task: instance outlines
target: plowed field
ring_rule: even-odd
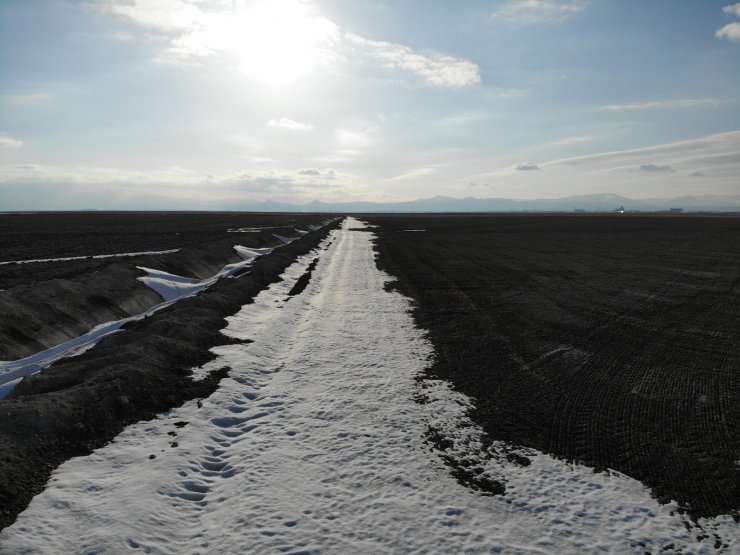
[[[415,301],[414,320],[427,331],[437,354],[431,373],[448,379],[477,403],[472,416],[493,439],[534,448],[599,469],[612,468],[645,482],[661,500],[676,499],[695,517],[737,512],[740,507],[740,221],[735,217],[616,215],[582,215],[426,216],[372,216],[364,219],[377,226],[379,265],[398,279],[396,286]]]

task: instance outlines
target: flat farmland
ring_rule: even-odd
[[[85,259],[36,262],[28,264],[0,264],[0,289],[8,289],[12,287],[55,278],[67,279],[91,272],[109,265],[117,259],[91,257],[126,253],[151,252],[204,247],[229,239],[237,239],[245,233],[304,225],[316,219],[306,215],[256,214],[212,212],[43,212],[39,213],[12,213],[0,214],[0,262],[84,257]]]
[[[660,501],[677,500],[693,517],[738,514],[740,498],[740,218],[719,216],[615,215],[460,215],[370,216],[363,218],[376,226],[378,265],[397,279],[394,286],[414,300],[414,321],[427,332],[437,354],[429,373],[452,381],[456,389],[474,398],[473,420],[482,426],[490,439],[533,448],[598,469],[612,468],[646,483]]]

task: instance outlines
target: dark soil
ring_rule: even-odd
[[[312,273],[315,268],[317,264],[319,259],[315,258],[308,267],[304,273],[304,274],[300,276],[294,285],[288,293],[289,297],[300,295],[304,291],[308,285],[312,276]]]
[[[87,454],[110,441],[128,424],[153,417],[159,413],[182,404],[186,400],[209,396],[229,369],[224,368],[198,383],[191,379],[191,369],[214,359],[208,348],[230,341],[219,332],[226,324],[225,318],[235,313],[261,290],[280,279],[280,275],[296,258],[314,248],[333,225],[312,233],[257,260],[248,272],[237,279],[224,279],[198,296],[187,298],[147,318],[127,325],[123,331],[104,338],[91,350],[79,356],[61,361],[38,374],[25,378],[6,399],[0,401],[0,529],[11,524],[33,496],[42,491],[53,469],[69,458]]]
[[[471,417],[484,428],[491,439],[536,449],[600,469],[613,468],[646,483],[660,501],[677,500],[694,517],[732,514],[737,518],[740,505],[740,218],[734,217],[594,215],[376,216],[363,217],[376,226],[379,265],[398,279],[394,286],[413,299],[416,324],[427,330],[437,355],[430,374],[452,380],[456,388],[474,398],[476,407]],[[425,229],[411,234],[406,229]]]
[[[273,234],[295,235],[294,229],[319,222],[323,217],[315,215],[275,215],[208,213],[76,213],[0,214],[0,261],[181,249],[175,253],[159,255],[0,265],[0,313],[0,360],[16,360],[75,338],[100,324],[142,313],[163,299],[136,278],[146,274],[136,266],[152,268],[184,276],[202,279],[210,277],[226,265],[240,260],[233,249],[235,244],[253,247],[273,246],[278,243]]]
[[[42,259],[183,249],[196,249],[226,239],[235,243],[246,235],[251,236],[253,232],[229,233],[229,230],[264,228],[267,234],[280,233],[280,228],[300,227],[319,219],[316,215],[298,214],[209,213],[169,212],[50,212],[27,214],[0,214],[0,262],[22,260]],[[77,261],[0,265],[0,290],[57,278],[72,278],[107,266],[116,261],[129,260],[128,259],[92,259]]]

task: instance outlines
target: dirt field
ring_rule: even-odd
[[[59,258],[180,249],[191,249],[240,237],[238,230],[255,230],[262,227],[266,230],[305,225],[317,219],[315,215],[293,215],[229,213],[146,212],[59,212],[61,213],[0,214],[0,262],[21,260]],[[56,278],[70,278],[103,268],[118,259],[105,258],[69,261],[0,265],[0,290]]]
[[[643,481],[660,500],[676,499],[695,517],[732,513],[737,517],[740,503],[740,221],[737,217],[597,215],[425,216],[373,216],[363,218],[378,226],[379,265],[398,279],[396,286],[415,300],[415,322],[428,331],[437,355],[431,373],[451,379],[458,389],[476,399],[474,418],[493,439],[534,448],[599,469],[609,467]]]
[[[285,236],[295,235],[295,229],[319,222],[323,218],[315,215],[279,215],[208,213],[100,213],[80,213],[0,214],[0,232],[4,239],[0,245],[0,262],[41,259],[37,262],[0,264],[0,360],[18,360],[70,340],[101,324],[142,313],[162,300],[157,294],[137,279],[146,274],[139,266],[202,280],[211,277],[227,264],[240,261],[233,245],[253,247],[270,246],[276,242],[275,233]],[[166,254],[97,258],[91,256],[173,250]],[[74,260],[49,261],[44,259],[70,257]]]

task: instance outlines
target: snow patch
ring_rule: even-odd
[[[241,273],[252,264],[257,257],[270,253],[275,248],[248,248],[237,245],[234,248],[243,261],[224,266],[220,272],[210,278],[202,280],[180,276],[163,271],[139,266],[147,275],[137,279],[152,289],[162,297],[163,301],[140,314],[99,325],[83,335],[25,358],[12,361],[0,361],[0,399],[6,397],[23,377],[37,373],[55,362],[64,358],[81,354],[94,346],[104,337],[120,330],[126,323],[142,319],[174,303],[183,298],[195,295],[206,289],[223,277],[233,277]]]
[[[283,245],[289,244],[294,241],[300,238],[298,237],[287,237],[276,234],[272,235],[279,240]]]
[[[54,262],[69,261],[89,259],[100,259],[120,257],[132,257],[150,255],[172,254],[180,251],[180,249],[169,249],[171,250],[153,251],[148,251],[125,253],[98,255],[81,256],[54,258],[42,259],[32,259],[0,262],[0,265],[17,264],[23,264],[49,262]]]
[[[276,229],[282,226],[264,226],[262,227],[256,227],[236,228],[227,230],[228,233],[238,233],[255,232],[259,232],[266,229]]]
[[[245,261],[251,261],[260,256],[268,254],[275,249],[270,247],[264,248],[258,248],[246,247],[239,245],[235,245],[233,248],[237,255]]]

